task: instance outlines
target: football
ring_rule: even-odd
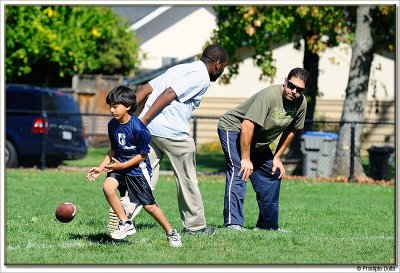
[[[67,223],[73,220],[75,216],[76,212],[76,207],[72,203],[66,202],[61,204],[57,207],[57,208],[55,212],[56,219],[61,222],[63,223]]]

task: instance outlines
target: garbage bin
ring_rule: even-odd
[[[321,132],[307,131],[302,135],[301,140],[301,148],[303,155],[303,175],[310,177],[327,177],[331,176],[333,164],[336,151],[336,147],[338,136],[337,134],[328,132]]]
[[[392,164],[394,148],[389,146],[371,146],[368,150],[369,156],[369,160],[370,174],[373,179],[378,180],[391,180],[392,177],[391,172],[391,164]]]

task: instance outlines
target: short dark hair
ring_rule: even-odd
[[[134,90],[129,87],[125,85],[120,85],[115,87],[109,92],[109,93],[106,98],[106,102],[108,105],[117,104],[121,104],[125,106],[126,107],[131,107],[128,112],[128,113],[133,114],[135,111],[137,107],[136,98],[136,94]]]
[[[228,60],[228,56],[227,52],[223,47],[218,44],[214,44],[207,46],[204,50],[200,59],[201,60],[205,63],[208,64],[216,62],[219,60],[219,61],[224,62]]]
[[[292,69],[289,73],[287,77],[288,81],[289,80],[293,77],[296,77],[304,81],[305,85],[305,89],[307,89],[309,85],[310,81],[310,73],[306,70],[304,68],[299,68],[299,67]]]

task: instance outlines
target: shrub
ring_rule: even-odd
[[[198,152],[209,153],[222,153],[222,147],[219,141],[217,139],[216,141],[208,142],[198,145]]]

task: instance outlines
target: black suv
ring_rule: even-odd
[[[87,153],[87,137],[83,127],[79,107],[72,95],[61,91],[28,85],[10,84],[6,84],[6,140],[5,155],[6,167],[33,166],[33,165],[55,167],[59,165],[63,160],[70,159],[79,159],[84,157]]]

